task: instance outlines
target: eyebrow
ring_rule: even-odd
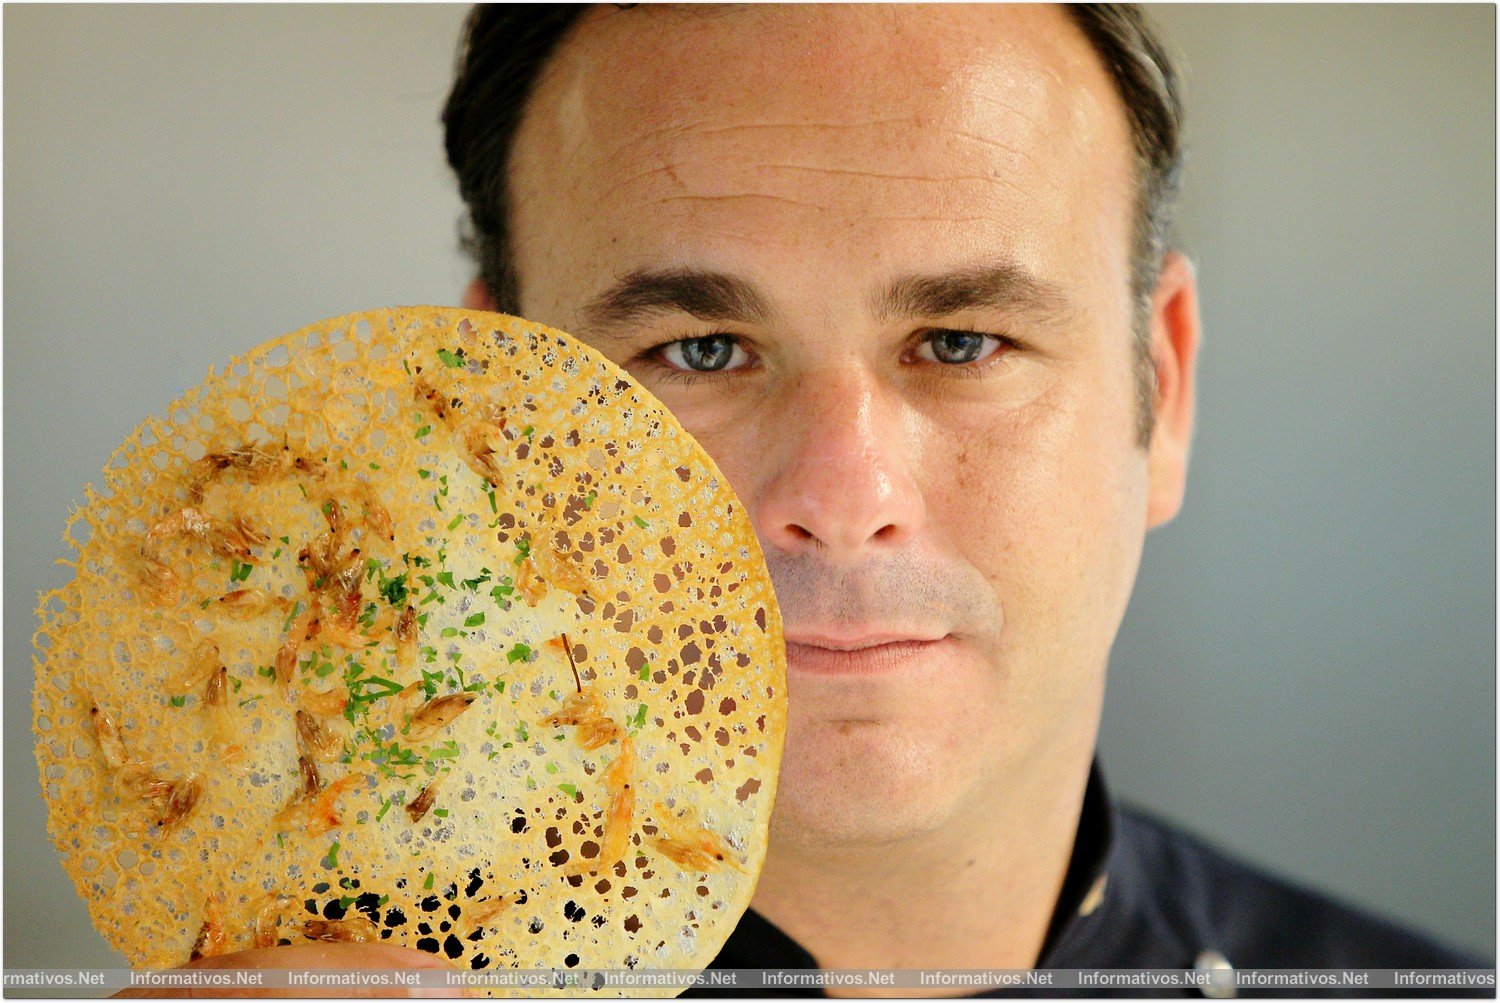
[[[1049,318],[1059,318],[1069,311],[1069,300],[1062,288],[1014,263],[977,266],[939,274],[903,276],[895,280],[873,300],[873,313],[882,321],[898,318],[936,318],[971,309],[996,309],[1012,312],[1030,312]]]
[[[766,320],[771,312],[762,298],[747,281],[722,273],[686,267],[659,270],[640,269],[630,273],[592,299],[583,309],[583,316],[592,326],[605,328],[625,325],[648,316],[664,312],[679,311],[705,321],[733,321],[758,322]]]

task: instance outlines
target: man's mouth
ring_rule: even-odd
[[[787,659],[792,670],[825,675],[874,675],[897,671],[921,662],[947,643],[948,635],[919,631],[902,632],[818,631],[804,630],[789,633],[786,638]]]

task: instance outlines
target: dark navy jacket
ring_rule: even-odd
[[[1036,968],[1201,968],[1215,961],[1239,968],[1492,968],[1493,962],[1455,952],[1393,923],[1257,869],[1160,820],[1111,800],[1097,762],[1089,779],[1073,856]],[[710,969],[818,968],[813,956],[758,914],[747,912]],[[1293,992],[1241,989],[1239,996],[1394,995],[1394,990],[1360,990],[1318,993],[1304,988]],[[1047,996],[1175,995],[1201,997],[1197,991],[1153,989],[1149,992],[1045,990]],[[1458,995],[1495,997],[1494,988],[1479,992],[1418,990],[1407,995],[1435,998]],[[758,992],[754,995],[819,995],[815,991]],[[1037,995],[994,990],[984,996]],[[686,994],[726,996],[722,990]]]

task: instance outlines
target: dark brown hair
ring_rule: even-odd
[[[446,151],[470,214],[461,237],[498,309],[518,314],[519,286],[512,259],[508,223],[509,158],[526,103],[550,55],[588,6],[541,4],[479,4],[469,16],[458,56],[455,82],[443,111]],[[1149,441],[1155,389],[1154,372],[1149,355],[1149,305],[1168,242],[1183,160],[1181,137],[1182,108],[1177,74],[1162,44],[1138,7],[1130,4],[1065,4],[1071,20],[1085,35],[1113,79],[1130,123],[1138,180],[1132,272],[1142,442]]]

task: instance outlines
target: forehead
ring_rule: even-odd
[[[1111,82],[1087,42],[1059,8],[1042,6],[757,6],[594,8],[559,47],[527,108],[512,163],[517,260],[535,261],[525,242],[565,243],[585,230],[591,237],[568,251],[597,270],[624,256],[724,256],[767,249],[844,255],[865,246],[899,259],[944,243],[959,253],[997,252],[1053,273],[1121,264],[1134,190],[1128,130]],[[1059,233],[1081,238],[1060,246]]]

